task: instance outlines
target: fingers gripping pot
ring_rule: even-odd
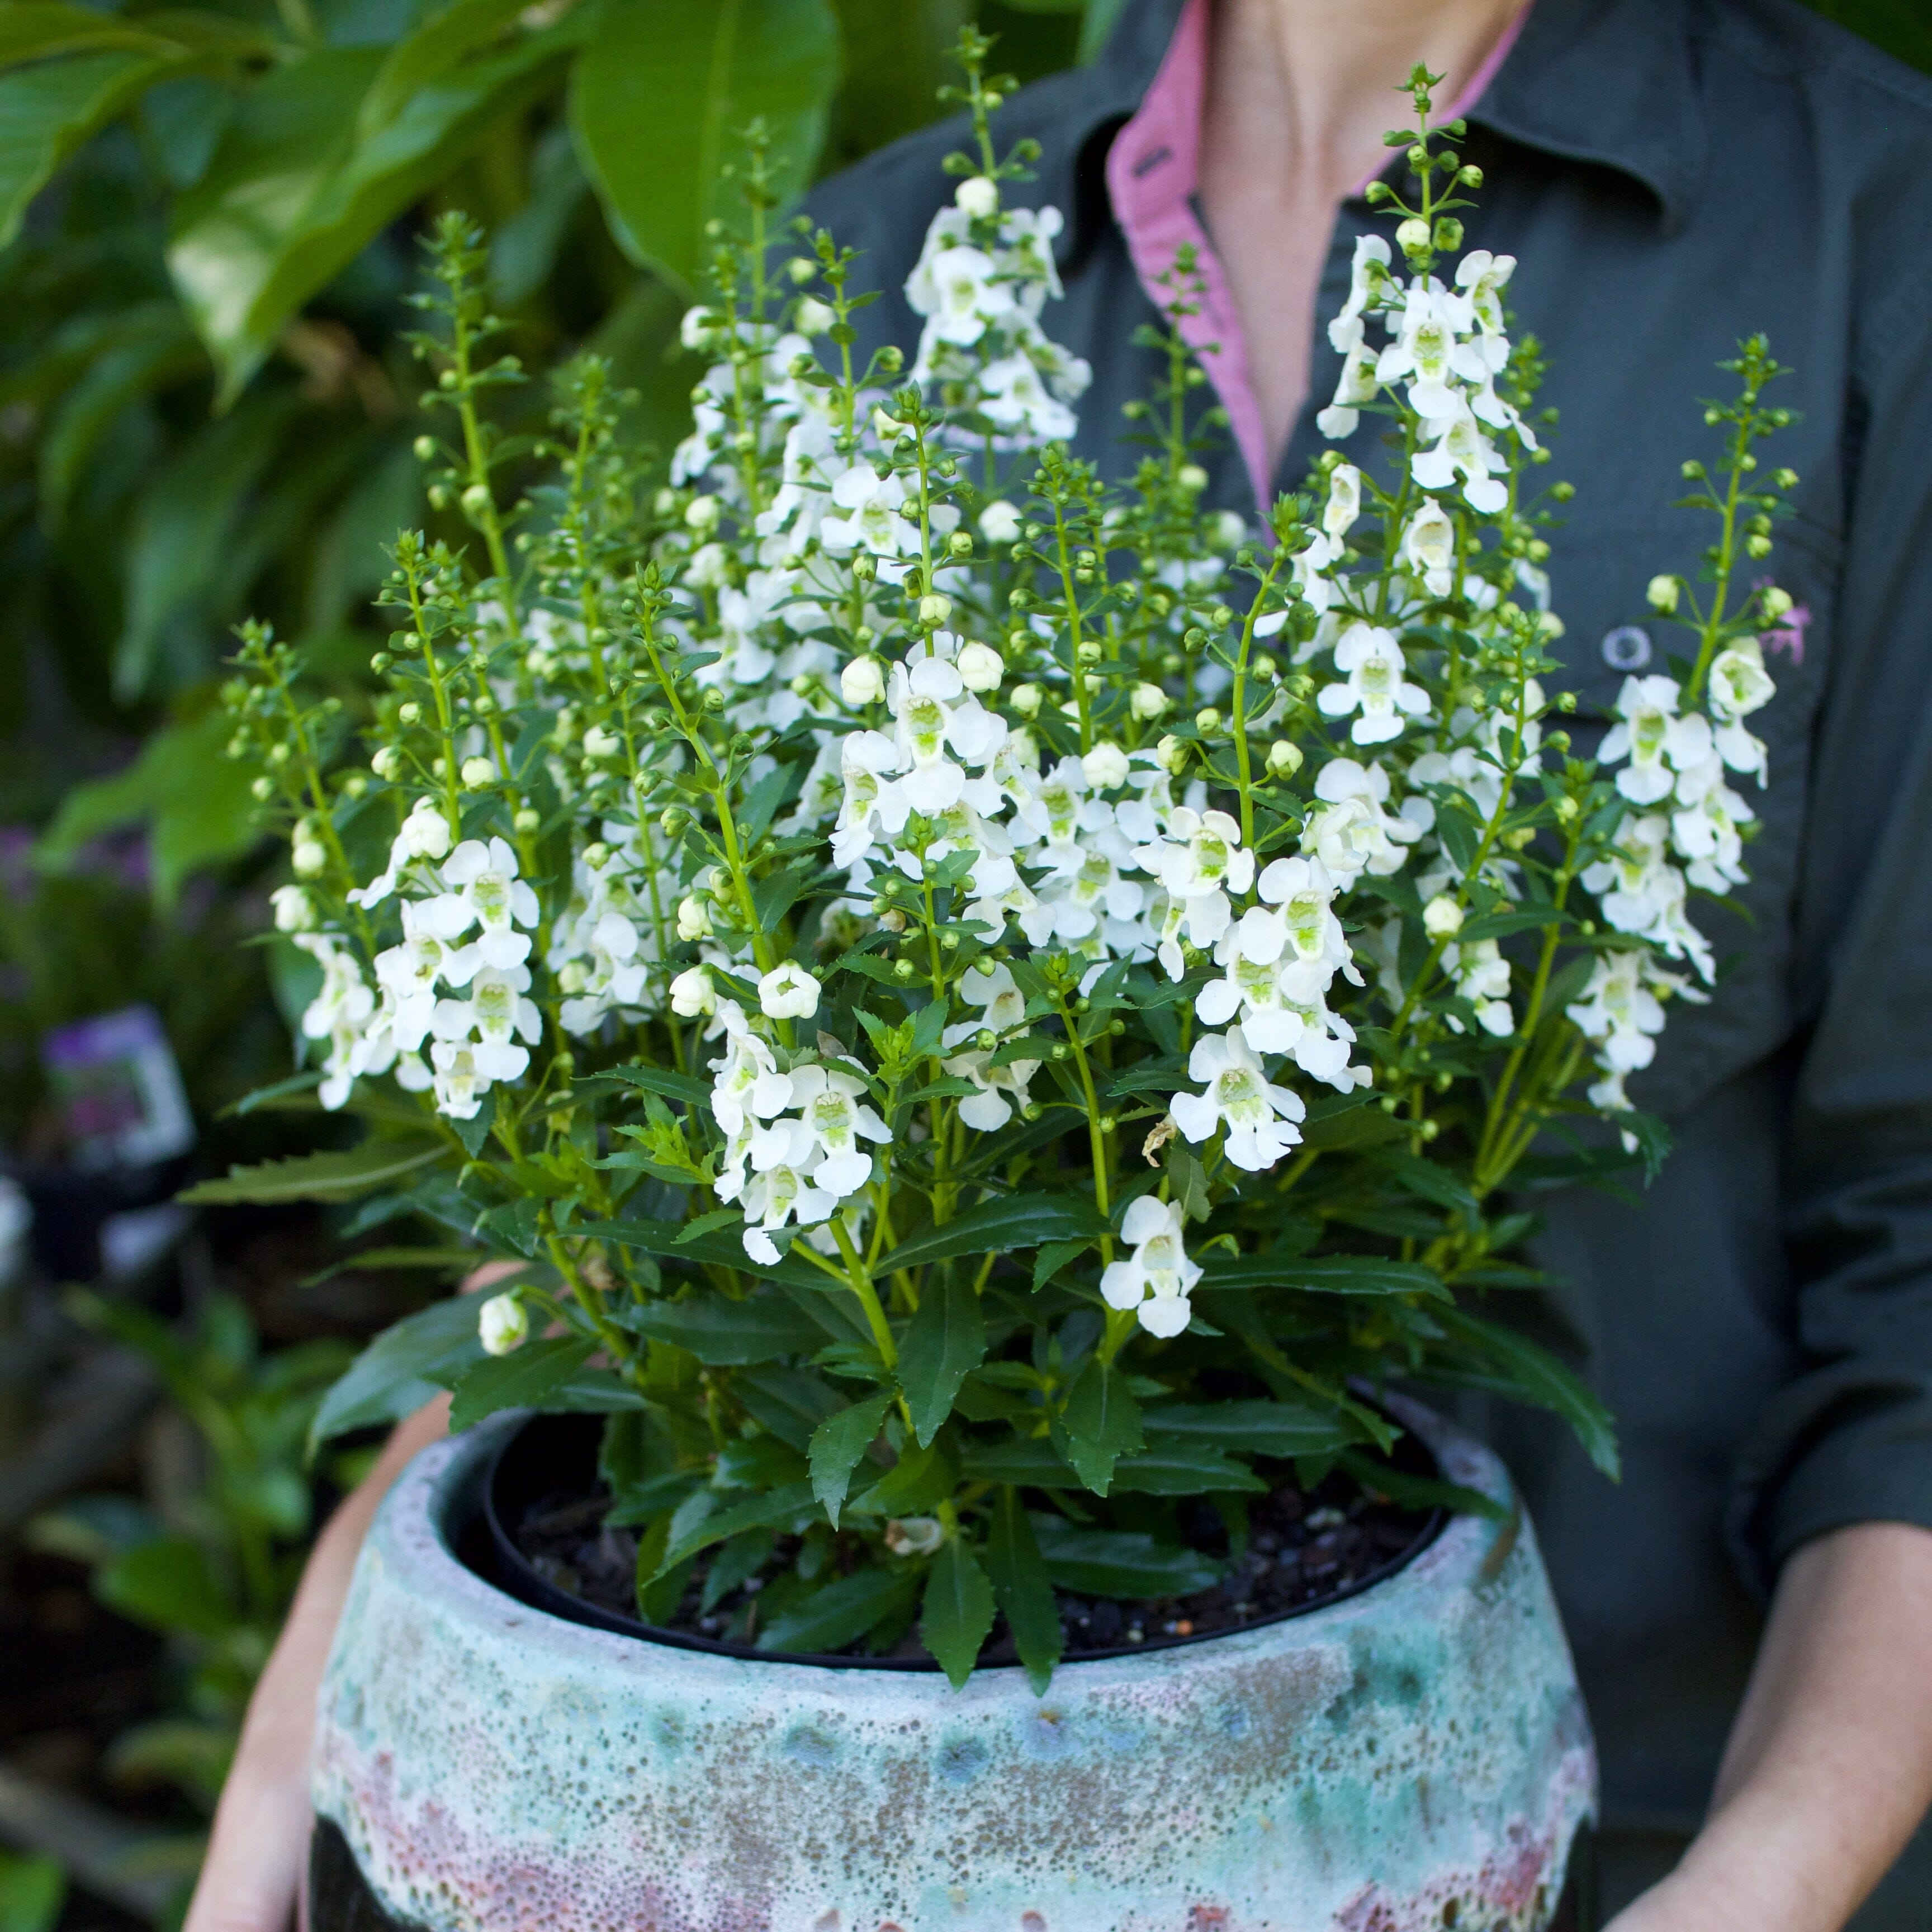
[[[586,1628],[534,1611],[482,1581],[455,1553],[478,1510],[482,1475],[507,1416],[423,1453],[389,1495],[364,1550],[320,1696],[314,1779],[319,1831],[337,1879],[312,1891],[314,1932],[392,1922],[446,1932],[520,1932],[538,1927],[675,1932],[1276,1932],[1455,1925],[1540,1930],[1550,1922],[1575,1836],[1594,1809],[1594,1756],[1573,1667],[1529,1524],[1505,1471],[1488,1451],[1421,1409],[1402,1406],[1449,1477],[1505,1504],[1503,1521],[1459,1516],[1405,1569],[1355,1597],[1289,1618],[1153,1654],[1064,1665],[1042,1700],[1019,1669],[984,1668],[956,1693],[938,1672],[854,1670],[691,1652]]]

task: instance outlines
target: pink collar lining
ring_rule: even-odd
[[[1258,505],[1268,503],[1272,481],[1263,426],[1252,385],[1245,341],[1225,272],[1191,203],[1198,184],[1201,119],[1208,76],[1209,0],[1186,0],[1172,40],[1138,112],[1120,130],[1108,154],[1106,177],[1111,204],[1142,287],[1158,308],[1168,298],[1158,285],[1184,244],[1192,244],[1204,285],[1199,312],[1181,319],[1182,336],[1202,356],[1247,471]],[[1505,32],[1443,119],[1466,116],[1480,98],[1513,46],[1528,11],[1526,6]],[[1351,190],[1358,196],[1381,170],[1378,169]]]

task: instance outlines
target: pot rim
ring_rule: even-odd
[[[541,1412],[525,1411],[514,1428],[506,1428],[488,1458],[482,1481],[481,1504],[499,1568],[497,1586],[532,1608],[559,1618],[641,1642],[760,1664],[802,1663],[836,1670],[939,1672],[944,1668],[932,1656],[877,1657],[766,1650],[748,1644],[646,1624],[564,1592],[542,1577],[519,1550],[496,1510],[497,1480],[504,1459],[533,1424],[547,1419]],[[1055,1673],[1073,1666],[1209,1642],[1218,1638],[1309,1616],[1374,1588],[1420,1557],[1440,1537],[1450,1518],[1450,1512],[1439,1505],[1430,1511],[1422,1528],[1404,1548],[1357,1580],[1309,1603],[1252,1618],[1228,1629],[1150,1637],[1137,1644],[1121,1643],[1062,1658],[1054,1666]],[[1025,1668],[1017,1664],[975,1664],[974,1670]],[[1432,1444],[1422,1442],[1436,1461]]]
[[[382,1563],[398,1584],[442,1614],[515,1633],[516,1642],[549,1653],[560,1665],[628,1677],[647,1676],[663,1690],[680,1679],[695,1692],[749,1672],[759,1684],[805,1692],[819,1688],[832,1704],[928,1696],[962,1712],[981,1699],[1004,1699],[1027,1680],[1023,1665],[1002,1663],[976,1668],[963,1689],[955,1691],[941,1672],[852,1670],[847,1658],[830,1664],[783,1654],[745,1656],[663,1642],[566,1618],[519,1600],[466,1564],[456,1546],[464,1528],[479,1521],[485,1473],[500,1440],[520,1426],[529,1412],[506,1411],[419,1451],[382,1502],[363,1560]],[[1124,1653],[1067,1659],[1055,1669],[1056,1686],[1072,1671],[1089,1694],[1114,1684],[1142,1684],[1166,1673],[1240,1667],[1286,1643],[1312,1642],[1349,1623],[1395,1613],[1397,1598],[1413,1592],[1419,1608],[1448,1583],[1476,1588],[1497,1574],[1527,1526],[1514,1483],[1494,1452],[1418,1402],[1389,1394],[1387,1407],[1431,1449],[1446,1480],[1488,1496],[1508,1513],[1502,1520],[1452,1514],[1430,1542],[1380,1582],[1298,1613],[1158,1648],[1144,1644]]]

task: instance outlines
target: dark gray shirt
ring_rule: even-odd
[[[1769,744],[1771,779],[1738,914],[1707,904],[1698,919],[1732,968],[1708,1007],[1675,1010],[1657,1066],[1631,1092],[1672,1123],[1678,1149],[1640,1204],[1592,1194],[1547,1197],[1541,1256],[1562,1280],[1536,1319],[1582,1366],[1619,1418],[1627,1474],[1606,1484],[1548,1418],[1498,1408],[1475,1419],[1508,1456],[1529,1497],[1590,1698],[1602,1752],[1612,1904],[1695,1828],[1750,1660],[1765,1591],[1794,1546],[1834,1527],[1876,1519],[1932,1526],[1932,716],[1924,694],[1932,656],[1932,84],[1786,0],[1539,0],[1472,119],[1468,154],[1487,175],[1468,243],[1518,256],[1511,307],[1554,358],[1544,398],[1562,411],[1556,470],[1578,489],[1550,566],[1580,716],[1601,720],[1652,634],[1644,588],[1657,571],[1695,572],[1705,525],[1672,507],[1683,458],[1716,453],[1696,401],[1731,391],[1714,365],[1758,329],[1796,373],[1779,390],[1802,418],[1770,449],[1802,478],[1771,566],[1801,610],[1770,656],[1779,695],[1755,722]],[[1172,34],[1180,0],[1132,0],[1100,62],[1022,91],[997,117],[1002,143],[1030,134],[1044,152],[1025,198],[1060,206],[1065,299],[1045,320],[1096,372],[1082,408],[1081,453],[1125,474],[1120,404],[1145,393],[1154,370],[1132,334],[1154,316],[1111,214],[1102,172],[1108,143],[1147,90]],[[961,134],[950,124],[903,140],[819,189],[812,210],[864,254],[860,281],[887,291],[866,318],[872,338],[910,344],[918,330],[898,292],[948,184],[938,165]],[[1339,373],[1322,326],[1345,296],[1353,236],[1387,224],[1356,202],[1341,211],[1320,298],[1310,396],[1276,481],[1292,488],[1324,446],[1313,423]],[[1921,1932],[1932,1919],[1932,1844],[1924,1838],[1857,1922],[1863,1932]],[[1251,510],[1250,488],[1232,445],[1208,460],[1220,500]],[[1354,456],[1373,461],[1373,418]]]

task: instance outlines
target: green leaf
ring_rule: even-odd
[[[1046,1244],[1040,1248],[1036,1256],[1033,1285],[1036,1292],[1044,1287],[1064,1266],[1094,1244],[1090,1238]]]
[[[688,288],[699,283],[712,251],[705,224],[715,218],[735,224],[742,216],[735,185],[721,172],[727,161],[742,159],[740,132],[758,116],[771,137],[772,184],[782,202],[802,191],[820,146],[839,68],[838,22],[827,0],[711,0],[711,4],[666,8],[622,4],[606,8],[595,35],[572,71],[569,121],[584,171],[599,194],[614,236],[635,262],[654,266]]]
[[[955,1689],[964,1687],[993,1624],[995,1607],[994,1588],[969,1546],[956,1534],[946,1540],[929,1566],[921,1611],[920,1637],[927,1650],[940,1663]]]
[[[822,1293],[828,1288],[827,1276],[808,1264],[783,1255],[776,1264],[764,1264],[748,1255],[738,1234],[706,1234],[686,1241],[686,1228],[680,1224],[640,1219],[577,1224],[570,1230],[573,1235],[614,1241],[664,1259],[708,1264],[742,1272]]]
[[[836,1530],[852,1474],[880,1430],[893,1400],[889,1391],[861,1401],[826,1418],[815,1427],[809,1439],[808,1450],[813,1490]]]
[[[577,1089],[595,1092],[609,1091],[613,1085],[626,1086],[708,1108],[710,1097],[710,1086],[700,1078],[671,1070],[639,1064],[631,1064],[610,1069],[574,1082]]]
[[[216,1578],[208,1557],[199,1544],[185,1537],[162,1537],[128,1550],[94,1574],[92,1588],[107,1607],[148,1628],[206,1637],[221,1636],[242,1620]]]
[[[1156,1440],[1145,1452],[1121,1459],[1113,1468],[1113,1486],[1120,1492],[1159,1495],[1197,1496],[1218,1492],[1266,1492],[1270,1486],[1243,1463],[1234,1461],[1210,1444],[1172,1437]]]
[[[922,1448],[908,1444],[896,1462],[850,1504],[854,1511],[886,1517],[925,1514],[952,1494],[958,1480],[957,1468],[950,1456],[937,1444]]]
[[[824,1330],[778,1292],[765,1288],[738,1301],[706,1290],[684,1300],[650,1302],[629,1309],[620,1317],[626,1327],[639,1334],[683,1348],[708,1366],[749,1366],[814,1350],[824,1344]]]
[[[200,1184],[176,1197],[183,1204],[279,1204],[296,1200],[346,1201],[393,1183],[442,1157],[446,1151],[440,1144],[378,1138],[351,1150],[297,1156],[248,1168],[232,1166],[227,1177]]]
[[[1613,1480],[1621,1480],[1620,1460],[1612,1418],[1597,1395],[1570,1369],[1549,1351],[1510,1328],[1461,1311],[1431,1311],[1448,1332],[1495,1369],[1519,1399],[1554,1412],[1569,1424],[1594,1466]]]
[[[130,106],[145,89],[170,70],[170,62],[132,51],[99,51],[48,62],[0,76],[0,248],[11,244],[33,200],[63,162],[92,135]]]
[[[58,1860],[46,1852],[0,1852],[0,1932],[52,1932],[61,1916],[67,1893],[67,1876]]]
[[[144,29],[137,22],[114,19],[90,8],[64,4],[59,0],[13,0],[0,10],[0,67],[67,54],[112,49],[162,55],[178,51],[176,43],[159,34]]]
[[[357,137],[365,140],[379,134],[395,118],[418,90],[440,78],[514,22],[521,9],[519,0],[455,0],[392,48],[363,99],[357,120]]]
[[[1048,1441],[1034,1437],[1017,1436],[1006,1441],[986,1444],[975,1442],[968,1446],[962,1458],[962,1472],[968,1480],[995,1482],[1010,1486],[1069,1489],[1076,1486],[1078,1478]]]
[[[221,862],[250,849],[260,838],[247,766],[226,759],[222,750],[232,729],[224,711],[218,708],[190,723],[165,725],[150,735],[133,764],[109,777],[76,786],[68,792],[35,854],[37,862],[50,870],[64,870],[81,850],[104,832],[139,822],[149,826],[156,898],[164,907],[172,905],[188,875],[203,866]]]
[[[970,1282],[953,1276],[929,1286],[902,1340],[897,1371],[920,1446],[927,1445],[949,1416],[962,1382],[985,1358],[987,1343],[982,1309]]]
[[[822,1377],[802,1369],[767,1366],[752,1369],[734,1378],[733,1387],[748,1412],[773,1435],[800,1452],[807,1451],[813,1432],[825,1418],[844,1406],[842,1398]]]
[[[994,1502],[986,1552],[994,1591],[1036,1694],[1044,1696],[1063,1651],[1064,1635],[1052,1584],[1029,1516],[1022,1507],[1016,1488],[1003,1485]]]
[[[1157,1404],[1143,1412],[1143,1426],[1148,1437],[1159,1446],[1161,1438],[1189,1439],[1222,1450],[1283,1459],[1333,1452],[1361,1438],[1361,1432],[1339,1414],[1258,1398],[1203,1404]]]
[[[1366,1487],[1378,1492],[1404,1507],[1412,1509],[1441,1509],[1498,1521],[1508,1520],[1510,1509],[1483,1492],[1462,1485],[1412,1475],[1356,1452],[1346,1451],[1336,1459],[1340,1465]]]
[[[673,1537],[652,1577],[664,1575],[709,1545],[750,1528],[782,1526],[817,1509],[810,1483],[801,1481],[752,1496],[742,1502],[722,1510],[716,1510]]]
[[[1420,1294],[1445,1299],[1448,1294],[1438,1275],[1420,1265],[1360,1256],[1280,1256],[1266,1253],[1210,1261],[1204,1266],[1201,1286],[1210,1290],[1281,1288],[1310,1292],[1361,1295]]]
[[[241,532],[250,500],[301,404],[296,392],[280,390],[260,393],[229,416],[206,422],[146,487],[136,506],[129,544],[125,619],[115,651],[112,687],[119,702],[130,703],[153,690],[171,630],[186,624],[209,630],[206,608],[213,583]],[[195,682],[214,668],[211,661],[174,664],[176,683]],[[212,656],[212,635],[207,634],[200,657]]]
[[[757,1647],[763,1650],[814,1654],[836,1652],[860,1638],[908,1602],[918,1584],[916,1570],[862,1569],[824,1586],[805,1602],[776,1616],[757,1638]]]
[[[1144,1533],[1082,1528],[1058,1516],[1034,1512],[1030,1520],[1048,1576],[1056,1587],[1078,1593],[1131,1600],[1188,1594],[1209,1587],[1220,1578],[1220,1567],[1198,1552],[1177,1545],[1160,1544]]]
[[[1106,1222],[1088,1198],[1071,1194],[1033,1194],[1003,1197],[981,1203],[946,1223],[912,1235],[882,1258],[872,1271],[880,1279],[899,1270],[950,1257],[1034,1247],[1048,1243],[1096,1238],[1108,1231]]]
[[[449,1419],[451,1432],[460,1432],[493,1413],[507,1408],[544,1406],[546,1400],[582,1370],[597,1345],[589,1338],[560,1337],[528,1341],[506,1356],[486,1357],[470,1369],[455,1386]]]
[[[1096,1356],[1090,1360],[1070,1390],[1061,1419],[1066,1438],[1061,1449],[1087,1487],[1103,1497],[1108,1492],[1116,1460],[1140,1450],[1143,1445],[1140,1409],[1121,1371]]]
[[[460,1296],[437,1303],[395,1324],[370,1342],[324,1397],[310,1426],[308,1447],[310,1455],[331,1438],[358,1429],[400,1420],[461,1379],[472,1366],[486,1358],[478,1334],[479,1300]]]

